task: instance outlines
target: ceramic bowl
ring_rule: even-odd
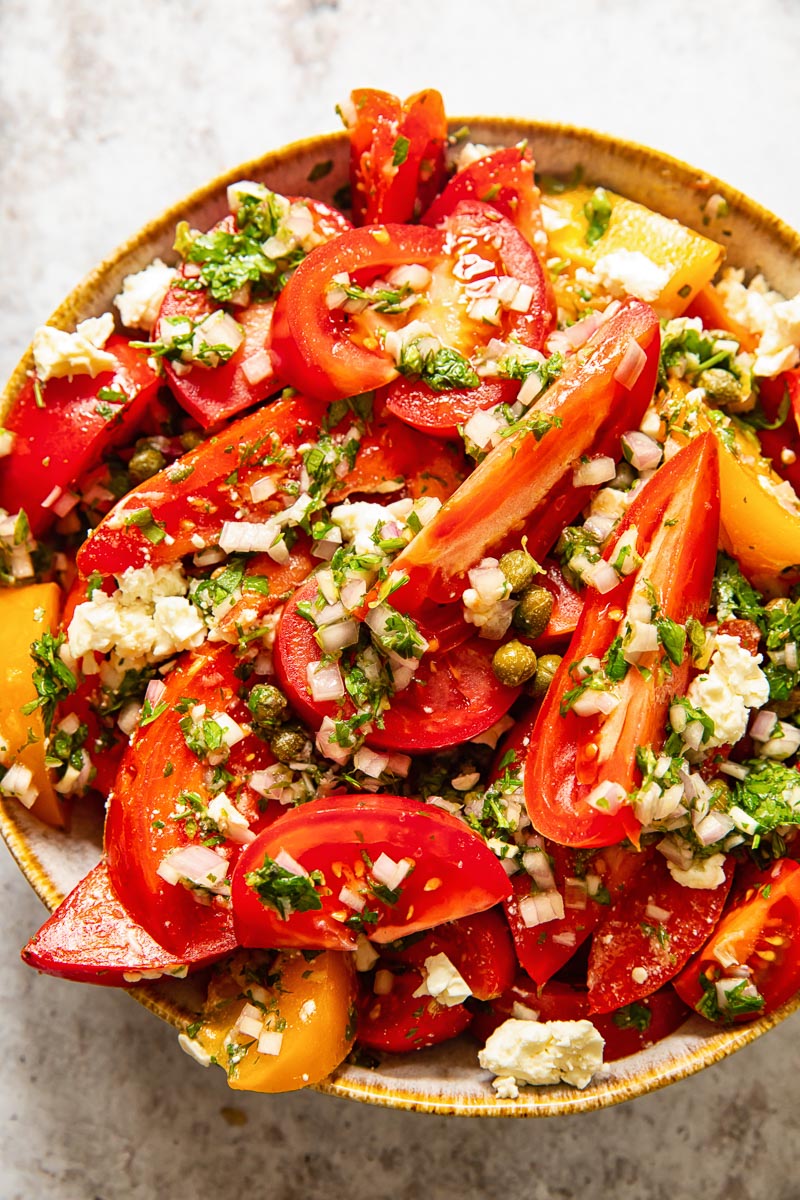
[[[318,1088],[330,1094],[390,1107],[456,1115],[542,1117],[599,1109],[638,1096],[696,1072],[754,1040],[800,1006],[800,995],[773,1015],[723,1031],[695,1018],[651,1048],[607,1066],[583,1092],[566,1086],[523,1090],[517,1100],[498,1099],[477,1063],[476,1044],[466,1036],[439,1047],[392,1058],[375,1070],[345,1064]],[[587,180],[603,184],[725,243],[729,264],[763,272],[772,285],[790,296],[800,290],[800,236],[750,199],[720,181],[663,154],[595,132],[556,124],[483,117],[454,119],[453,129],[469,125],[472,140],[497,146],[528,139],[541,172],[569,175],[579,163]],[[179,218],[206,229],[226,213],[226,184],[242,178],[258,180],[283,193],[306,194],[329,200],[347,178],[348,146],[344,133],[300,141],[236,168],[186,197],[145,227],[91,272],[70,294],[50,318],[50,323],[70,330],[77,321],[108,311],[124,276],[145,266],[156,254],[170,261],[174,227]],[[102,840],[101,813],[79,804],[71,832],[66,834],[38,824],[20,804],[0,800],[0,830],[27,880],[51,911],[99,858]],[[197,981],[191,979],[131,987],[131,996],[178,1029],[192,1020],[201,996]],[[16,368],[0,401],[0,420],[20,388],[31,363],[30,351]],[[714,192],[728,201],[728,214],[709,228],[704,222],[703,207]],[[312,168],[321,163],[331,164],[325,177],[310,183]]]

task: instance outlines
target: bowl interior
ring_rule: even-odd
[[[449,1114],[493,1116],[545,1116],[592,1110],[632,1098],[695,1072],[753,1040],[800,1005],[800,997],[776,1013],[745,1026],[719,1031],[696,1017],[654,1047],[610,1065],[582,1092],[563,1086],[524,1090],[516,1101],[497,1098],[477,1063],[476,1044],[466,1036],[444,1045],[392,1059],[372,1070],[345,1063],[319,1090],[371,1103]],[[468,125],[473,141],[497,145],[529,140],[540,172],[569,175],[580,164],[587,180],[603,184],[719,240],[726,246],[729,264],[763,272],[773,286],[790,295],[800,290],[800,237],[777,218],[728,185],[657,152],[590,131],[560,125],[499,118],[455,118],[453,129]],[[226,184],[244,178],[260,181],[283,193],[330,199],[347,180],[348,149],[345,134],[332,134],[296,143],[236,168],[185,198],[143,229],[94,270],[69,295],[49,320],[62,328],[109,310],[124,276],[145,266],[155,255],[174,261],[172,246],[175,224],[180,218],[204,229],[226,214]],[[102,843],[101,813],[79,805],[69,834],[40,825],[20,804],[4,799],[0,803],[0,831],[30,884],[51,911],[98,860]],[[178,1028],[192,1019],[202,996],[197,980],[150,983],[130,989],[134,998]],[[14,399],[32,362],[29,351],[15,370],[0,400],[0,419]],[[729,205],[726,217],[707,228],[702,209],[712,193],[723,195]],[[320,163],[331,164],[326,174],[312,183],[308,177]]]

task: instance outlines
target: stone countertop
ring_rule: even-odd
[[[0,313],[3,325],[0,374],[9,373],[34,330],[81,275],[149,217],[212,175],[290,139],[336,127],[333,104],[354,85],[368,83],[406,94],[428,84],[441,88],[450,111],[529,115],[592,126],[666,150],[741,187],[794,225],[800,225],[800,169],[789,130],[800,111],[800,11],[785,0],[687,0],[648,7],[631,0],[575,0],[569,5],[503,0],[481,8],[453,0],[407,0],[403,7],[365,0],[241,0],[231,7],[194,0],[0,0]],[[18,963],[18,950],[44,915],[7,854],[1,853],[0,872],[5,918],[0,936],[0,1026],[6,1047],[0,1082],[0,1200],[143,1200],[172,1193],[233,1196],[278,1188],[285,1200],[475,1196],[533,1200],[613,1195],[618,1200],[715,1200],[788,1200],[798,1195],[794,1144],[800,1089],[794,1046],[800,1017],[790,1019],[765,1039],[697,1077],[613,1110],[528,1124],[424,1116],[371,1109],[313,1094],[261,1097],[230,1093],[220,1072],[204,1072],[178,1051],[174,1033],[124,996],[38,977]]]

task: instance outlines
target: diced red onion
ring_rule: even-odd
[[[579,682],[586,678],[600,669],[601,664],[600,659],[592,655],[587,655],[576,664],[574,669],[575,677]]]
[[[268,1030],[264,1030],[259,1037],[257,1045],[257,1050],[259,1054],[267,1055],[277,1057],[281,1051],[284,1034],[283,1032]]]
[[[616,381],[629,390],[634,386],[641,374],[647,361],[647,355],[635,339],[631,338],[628,343],[622,358],[613,376]]]
[[[662,448],[657,442],[641,431],[633,430],[625,433],[622,438],[622,445],[625,458],[636,470],[651,470],[659,465],[662,455]]]
[[[739,763],[728,761],[719,765],[719,772],[741,781],[746,779],[750,773],[748,768]]]
[[[268,350],[263,349],[243,358],[241,365],[241,371],[250,385],[255,385],[272,376],[274,369]]]
[[[588,689],[573,703],[573,712],[579,716],[586,717],[600,714],[608,716],[619,704],[619,698],[608,691],[593,689]]]
[[[243,1007],[236,1021],[232,1031],[245,1037],[258,1038],[263,1030],[264,1018],[262,1011],[252,1004],[246,1003]]]
[[[227,861],[209,847],[198,845],[188,845],[170,853],[157,868],[157,874],[168,883],[177,883],[182,878],[221,895],[230,895],[230,886],[225,881],[228,869]]]
[[[374,861],[371,871],[373,878],[379,883],[383,884],[392,890],[396,890],[409,873],[410,865],[406,859],[395,861],[383,851]]]
[[[357,912],[363,911],[366,901],[363,895],[354,891],[348,887],[343,886],[338,896],[338,900],[349,908]]]
[[[672,837],[664,837],[657,845],[658,851],[670,862],[681,869],[687,869],[690,865],[693,857],[691,847],[685,841],[679,841]]]
[[[324,666],[319,661],[309,663],[306,670],[307,680],[314,703],[321,703],[342,698],[345,694],[344,683],[337,663]]]
[[[282,847],[274,860],[277,865],[286,871],[293,875],[304,877],[308,876],[308,871],[284,849]]]
[[[347,615],[344,605],[340,601],[336,601],[327,605],[320,609],[312,608],[312,617],[318,627],[323,627],[343,620]]]
[[[532,847],[522,854],[522,866],[533,879],[542,892],[547,892],[555,889],[556,886],[552,868],[543,846]]]
[[[609,456],[598,456],[586,462],[581,462],[573,472],[572,482],[575,487],[596,486],[614,479],[616,473],[616,461]]]
[[[600,559],[588,570],[583,572],[583,578],[602,595],[607,594],[619,584],[620,577],[611,565],[605,559]]]
[[[347,763],[350,757],[350,748],[339,745],[333,735],[335,731],[335,724],[332,718],[325,716],[315,738],[315,744],[319,752],[327,758],[341,765]]]
[[[353,758],[353,765],[371,778],[378,779],[382,773],[389,765],[389,756],[378,754],[363,745],[355,754]]]
[[[588,892],[586,879],[574,877],[565,878],[564,891],[564,901],[565,909],[580,910],[586,909],[588,896]]]
[[[705,732],[703,724],[698,720],[691,720],[686,725],[682,732],[682,737],[686,745],[691,749],[695,751],[699,751],[702,744]]]
[[[721,840],[729,834],[735,827],[734,821],[726,814],[712,811],[694,826],[695,833],[701,843],[705,846],[711,845]]]
[[[60,486],[56,485],[52,489],[48,494],[45,499],[41,501],[40,507],[47,509],[51,509],[62,494],[63,490]]]
[[[749,732],[753,740],[764,742],[769,740],[778,722],[777,714],[770,710],[766,709],[762,709],[755,716],[750,725]]]
[[[162,680],[152,679],[148,684],[144,699],[151,707],[154,710],[161,700],[166,690],[166,685]]]
[[[627,800],[627,794],[624,788],[619,784],[609,780],[605,780],[591,791],[586,798],[586,803],[599,811],[612,815],[616,814]]]
[[[521,899],[518,904],[519,915],[526,928],[530,928],[556,920],[562,919],[565,913],[563,899],[558,891],[553,890],[546,892],[528,896]]]
[[[784,648],[785,654],[785,663],[787,668],[791,671],[796,671],[798,668],[798,651],[796,642],[787,642]]]
[[[357,622],[351,620],[325,626],[319,630],[318,638],[320,646],[325,654],[335,654],[346,647],[354,644],[358,641],[359,633]]]
[[[577,939],[575,930],[566,930],[553,934],[552,939],[553,944],[569,947],[575,947]]]
[[[265,501],[274,495],[278,490],[277,481],[271,476],[265,476],[252,482],[249,486],[251,501],[256,504]]]
[[[362,578],[353,578],[343,585],[340,595],[341,600],[345,608],[349,611],[355,610],[361,603],[366,596],[367,586],[366,581]]]
[[[662,908],[651,902],[647,904],[645,911],[645,915],[651,920],[657,921],[663,923],[669,920],[672,914],[671,912]]]

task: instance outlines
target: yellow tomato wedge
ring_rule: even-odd
[[[54,790],[45,760],[45,745],[43,721],[39,709],[26,716],[21,709],[38,695],[32,681],[33,664],[29,652],[31,644],[46,632],[52,632],[57,625],[60,608],[60,591],[56,584],[48,583],[0,590],[0,627],[3,633],[0,661],[3,686],[0,692],[0,729],[2,733],[1,761],[9,768],[15,762],[26,768],[32,773],[31,785],[38,793],[31,810],[38,818],[50,825],[63,827],[65,823],[65,809],[62,801]]]
[[[585,240],[589,224],[584,208],[593,197],[594,189],[581,185],[563,193],[545,196],[544,202],[564,223],[561,228],[550,229],[548,233],[550,254],[591,271],[602,257],[621,251],[639,252],[668,274],[668,280],[652,302],[660,315],[674,317],[682,314],[695,296],[714,276],[724,257],[723,247],[689,228],[642,205],[604,189],[611,208],[607,228],[592,245]]]
[[[709,407],[683,384],[674,384],[662,407],[662,414],[667,418],[671,436],[681,444],[707,429],[714,429],[720,443],[721,547],[736,558],[747,577],[762,590],[775,592],[777,576],[784,574],[788,584],[794,582],[800,571],[800,502],[789,485],[774,472],[768,460],[762,456],[756,435],[720,411]]]
[[[200,1027],[194,1039],[208,1056],[226,1070],[230,1088],[276,1094],[314,1084],[328,1076],[342,1061],[352,1047],[356,1033],[355,974],[352,954],[325,950],[308,957],[301,951],[239,953],[218,969],[212,979]]]

